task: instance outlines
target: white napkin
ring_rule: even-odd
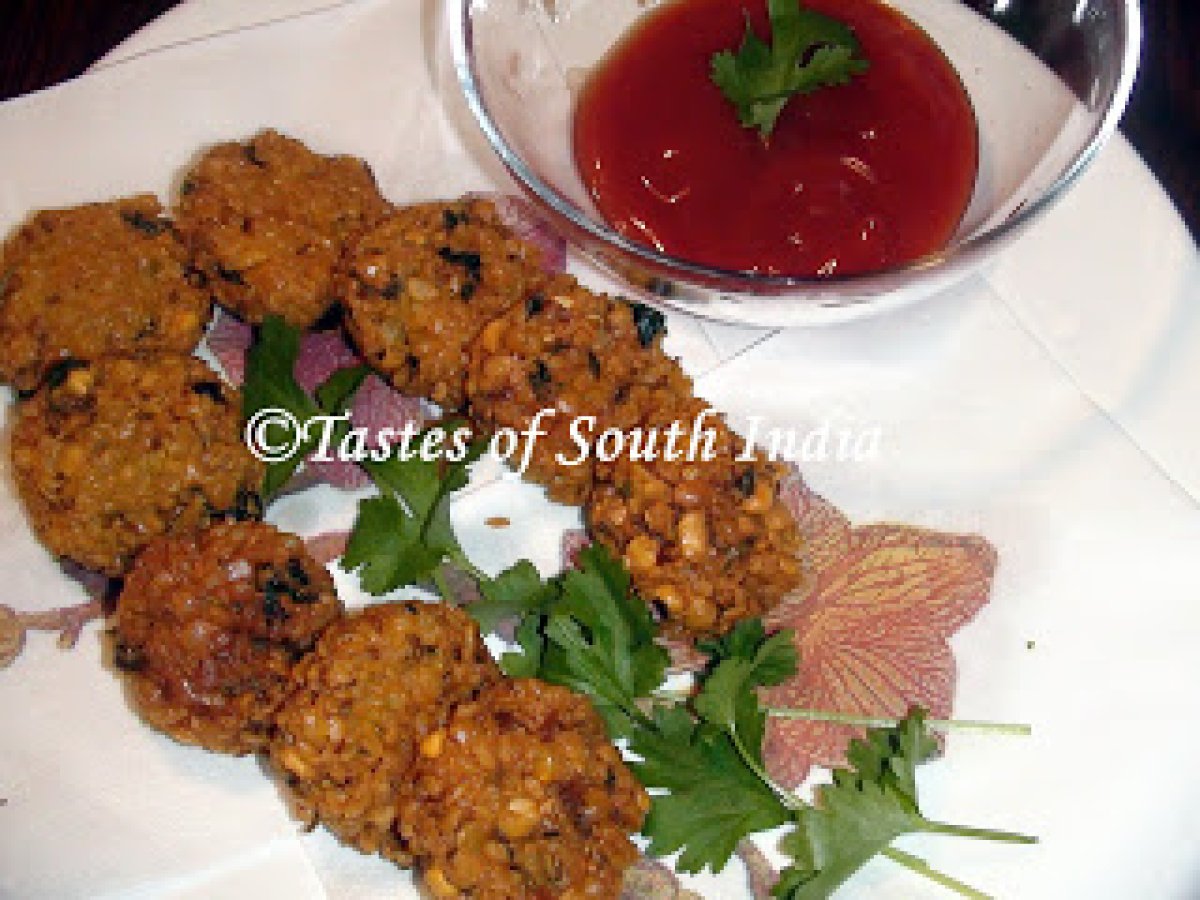
[[[1197,495],[1200,477],[1191,407],[1200,364],[1177,348],[1197,347],[1195,251],[1128,150],[1117,144],[1060,208],[983,278],[922,305],[873,320],[810,331],[774,332],[705,323],[672,313],[670,346],[699,378],[698,388],[736,419],[807,431],[880,429],[880,453],[867,461],[814,460],[804,465],[811,482],[858,519],[888,518],[986,534],[1001,551],[993,604],[955,641],[961,663],[960,715],[1034,722],[1034,740],[952,739],[949,758],[924,772],[929,808],[939,814],[1040,833],[1046,840],[1034,849],[929,840],[911,844],[933,863],[1004,897],[1186,896],[1195,885],[1200,780],[1187,776],[1197,735],[1193,638],[1200,632],[1199,579],[1191,562],[1200,534],[1194,502],[1162,473]],[[148,189],[163,194],[202,145],[277,126],[326,152],[352,152],[370,160],[388,197],[411,201],[507,184],[448,80],[437,2],[362,0],[293,19],[137,56],[68,85],[0,105],[0,225],[7,231],[34,207],[70,204]],[[301,838],[257,764],[174,745],[130,716],[115,679],[101,668],[95,630],[70,654],[35,634],[23,659],[0,675],[0,886],[0,897],[381,897],[412,890],[392,866],[348,852],[322,833]],[[490,569],[529,555],[545,570],[554,567],[560,531],[579,521],[577,511],[551,508],[529,487],[500,480],[468,495],[453,512],[468,551]],[[80,599],[31,537],[6,477],[0,487],[0,570],[6,575],[3,601],[19,608],[50,607]],[[321,490],[289,500],[272,518],[304,532],[345,525],[353,511],[349,499]],[[937,897],[939,892],[881,863],[872,865],[846,890],[846,896]],[[739,897],[739,873],[700,883],[710,897]],[[1100,225],[1113,199],[1145,220]],[[289,0],[273,0],[247,20],[276,19]],[[514,523],[499,533],[482,522],[493,513]]]

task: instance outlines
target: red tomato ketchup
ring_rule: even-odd
[[[594,71],[579,98],[573,125],[576,164],[600,212],[621,234],[673,256],[727,270],[798,276],[857,274],[909,262],[942,248],[952,236],[972,196],[978,161],[977,127],[971,103],[955,70],[926,34],[901,14],[875,0],[803,0],[806,7],[841,20],[855,31],[870,68],[847,84],[790,99],[767,143],[756,130],[740,127],[735,109],[709,77],[712,54],[741,46],[746,10],[760,38],[770,39],[765,0],[675,0],[648,14]]]

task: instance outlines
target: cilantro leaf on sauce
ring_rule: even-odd
[[[860,45],[852,30],[838,20],[802,7],[799,0],[767,0],[772,35],[769,46],[755,32],[748,18],[742,44],[736,53],[729,50],[719,52],[711,58],[711,78],[737,110],[740,123],[747,128],[757,128],[764,140],[769,138],[784,107],[793,96],[812,93],[821,88],[847,84],[853,76],[866,71],[870,64],[859,55]]]

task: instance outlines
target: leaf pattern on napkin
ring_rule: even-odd
[[[947,640],[987,603],[996,563],[995,549],[980,537],[939,533],[901,524],[874,524],[854,529],[842,514],[795,476],[781,489],[781,496],[796,516],[806,542],[807,584],[768,616],[768,628],[793,628],[800,661],[796,678],[763,693],[768,706],[814,709],[872,716],[902,717],[914,704],[925,708],[933,718],[950,717],[957,669]],[[771,718],[763,750],[769,771],[782,784],[792,788],[803,781],[812,765],[842,766],[849,739],[862,734],[862,728]]]

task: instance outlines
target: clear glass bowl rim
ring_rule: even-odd
[[[1007,241],[1060,199],[1090,165],[1117,129],[1134,87],[1143,45],[1143,34],[1139,0],[1116,0],[1122,19],[1119,33],[1124,36],[1118,77],[1103,113],[1082,150],[1049,188],[999,225],[959,243],[902,265],[857,274],[824,276],[785,276],[721,269],[677,258],[629,240],[602,221],[585,213],[531,170],[504,137],[492,117],[479,86],[473,52],[472,0],[449,0],[453,65],[467,104],[494,151],[511,174],[547,206],[590,237],[614,247],[653,269],[668,270],[704,283],[722,285],[721,289],[737,293],[771,295],[809,288],[828,290],[839,285],[866,287],[872,282],[937,269],[960,257],[975,257]]]

